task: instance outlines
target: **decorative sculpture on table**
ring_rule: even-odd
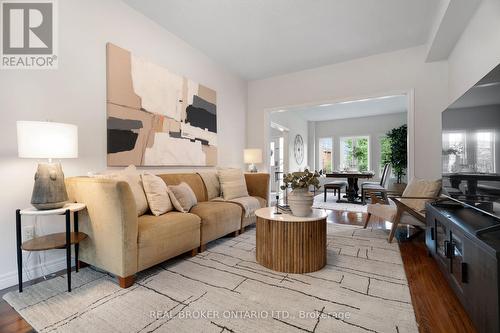
[[[131,164],[139,166],[215,166],[217,162],[217,119],[216,92],[205,86],[131,54],[130,52],[108,42],[107,47],[107,162],[109,166],[126,166]]]

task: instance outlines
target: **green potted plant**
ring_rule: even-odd
[[[393,172],[396,176],[396,182],[394,185],[395,190],[401,193],[403,188],[407,185],[402,183],[403,177],[406,173],[407,165],[407,125],[402,125],[402,126],[395,128],[391,130],[387,133],[387,137],[390,143],[390,149],[383,163],[390,163],[392,167]]]
[[[285,190],[289,187],[293,188],[292,191],[288,197],[288,203],[293,215],[298,216],[308,216],[312,211],[312,207],[314,199],[314,195],[309,190],[310,186],[314,186],[316,189],[320,189],[319,180],[319,174],[316,170],[314,173],[307,169],[303,172],[297,172],[286,174],[284,175],[283,184],[280,189]]]

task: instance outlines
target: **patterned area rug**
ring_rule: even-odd
[[[324,194],[322,193],[315,196],[314,199],[313,208],[317,208],[340,211],[356,212],[367,213],[367,205],[356,204],[346,203],[337,203],[337,195],[333,195],[333,193],[328,193],[326,203],[324,200]]]
[[[129,289],[121,289],[108,275],[86,268],[73,275],[74,291],[67,294],[65,275],[26,288],[21,295],[16,290],[3,296],[38,332],[319,332],[418,332],[402,261],[397,243],[387,244],[385,232],[350,226],[328,224],[328,265],[320,271],[303,275],[279,273],[266,269],[255,262],[255,229],[251,229],[238,237],[222,239],[210,245],[207,251],[198,255],[169,261],[139,274],[137,282]]]

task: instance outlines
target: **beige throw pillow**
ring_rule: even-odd
[[[218,171],[205,171],[197,173],[201,176],[207,190],[207,200],[211,200],[215,198],[220,197],[220,185],[219,178],[217,172]]]
[[[407,186],[404,191],[402,195],[404,197],[434,197],[438,196],[441,190],[441,179],[437,180],[425,180],[421,179],[413,178]],[[408,206],[416,211],[420,213],[425,213],[425,203],[432,200],[416,199],[402,199],[401,201]]]
[[[158,216],[166,213],[173,210],[173,207],[170,199],[168,186],[166,184],[163,179],[155,175],[148,173],[144,173],[142,176],[142,180],[148,203],[151,211],[153,215]]]
[[[219,169],[218,174],[221,187],[222,195],[225,200],[230,200],[236,198],[244,197],[249,196],[245,179],[243,172],[239,169],[229,168],[227,169]]]
[[[170,197],[173,204],[176,209],[181,212],[189,212],[190,209],[197,204],[197,199],[195,194],[191,188],[187,183],[183,182],[178,185],[173,186],[169,186],[170,193]]]
[[[129,185],[131,189],[136,205],[138,217],[146,213],[148,209],[148,204],[142,183],[141,175],[134,165],[131,165],[124,169],[109,173],[91,176],[95,178],[114,179],[112,180],[126,181]]]

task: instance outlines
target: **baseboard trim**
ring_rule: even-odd
[[[43,276],[42,269],[42,265],[44,271],[49,275],[64,269],[66,269],[66,259],[64,255],[60,258],[45,262],[43,265],[41,264],[32,265],[28,268],[29,276],[33,279],[39,278]],[[18,284],[18,276],[17,269],[6,273],[0,276],[0,290],[14,286]],[[28,282],[28,275],[23,268],[23,282]],[[75,264],[75,260],[72,257],[72,268]]]

